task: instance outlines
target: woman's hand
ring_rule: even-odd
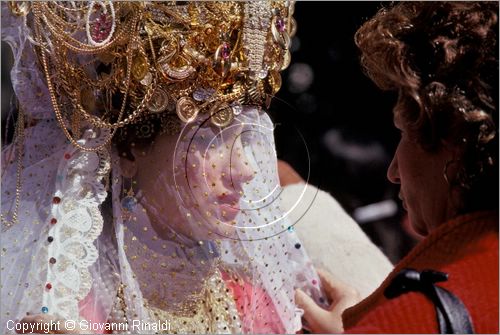
[[[361,299],[359,293],[352,287],[342,282],[335,278],[329,273],[323,270],[318,270],[318,274],[321,280],[323,289],[324,289],[328,299],[332,302],[328,309],[326,310],[317,305],[309,296],[302,291],[298,289],[295,297],[297,305],[304,310],[304,318],[308,324],[312,333],[341,333],[344,331],[342,319],[342,314],[344,310],[358,303]]]
[[[78,322],[72,322],[69,324],[73,325],[72,329],[67,328],[68,323],[66,321],[49,314],[37,314],[33,315],[28,315],[18,322],[24,326],[20,330],[16,330],[16,333],[23,334],[29,334],[33,333],[40,334],[88,334],[93,333],[88,330],[84,331],[85,330],[80,329]]]

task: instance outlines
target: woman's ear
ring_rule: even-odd
[[[460,142],[450,141],[446,141],[444,144],[444,148],[447,153],[448,159],[453,161],[460,162],[462,161],[466,146],[466,144],[465,140],[464,140]]]
[[[445,142],[442,148],[442,155],[444,163],[443,174],[445,180],[447,184],[451,186],[455,186],[459,185],[458,179],[460,170],[463,168],[463,159],[464,149],[463,145],[457,144],[453,142]]]
[[[122,176],[123,176],[127,178],[131,178],[135,176],[137,172],[137,164],[135,160],[133,161],[128,158],[124,157],[120,157],[120,165]]]

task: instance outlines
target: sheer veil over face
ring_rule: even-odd
[[[135,162],[118,159],[122,166],[131,166],[138,202],[130,211],[124,211],[120,201],[114,201],[114,212],[118,222],[122,221],[117,228],[118,249],[126,250],[121,268],[130,268],[146,301],[155,308],[175,313],[186,308],[186,301],[196,300],[197,292],[203,290],[204,281],[215,271],[220,272],[222,277],[238,285],[230,289],[244,332],[267,331],[278,332],[297,327],[298,315],[292,300],[294,288],[316,282],[311,266],[303,250],[296,247],[298,240],[279,206],[279,186],[277,176],[272,124],[267,115],[257,108],[245,107],[245,112],[238,116],[233,125],[224,129],[204,126],[202,119],[186,127],[178,137],[160,135],[149,148],[135,148]],[[133,303],[136,309],[147,315],[142,302]],[[319,296],[319,288],[312,287],[310,293]],[[121,187],[116,184],[114,188],[118,191]]]
[[[280,207],[280,191],[272,122],[262,108],[256,91],[246,92],[234,88],[244,102],[230,115],[232,122],[220,126],[221,119],[204,120],[205,112],[193,117],[177,135],[160,134],[148,145],[135,147],[130,143],[134,161],[120,155],[116,144],[107,142],[115,130],[96,126],[81,119],[62,120],[63,124],[78,123],[79,137],[74,143],[65,136],[47,86],[51,76],[43,77],[33,47],[32,32],[27,16],[14,17],[2,2],[2,38],[12,46],[15,62],[11,75],[13,85],[25,122],[19,122],[17,140],[2,151],[2,226],[1,283],[2,287],[1,326],[4,334],[8,320],[21,319],[27,314],[47,313],[63,319],[121,323],[127,326],[116,331],[142,333],[156,330],[133,327],[138,321],[151,324],[167,320],[172,322],[168,331],[182,333],[242,333],[293,333],[301,328],[301,312],[294,304],[294,289],[300,287],[319,301],[321,294],[317,276],[285,213]],[[221,20],[191,11],[192,7],[206,14],[212,6],[234,8],[247,22],[234,21],[245,39],[258,29],[253,24],[266,24],[269,33],[258,42],[271,48],[269,55],[278,61],[275,65],[281,68],[287,51],[286,28],[283,20],[284,6],[272,8],[270,3],[212,3],[192,2],[191,6],[161,7],[168,13],[177,10],[186,17],[196,14],[199,20]],[[117,14],[110,9],[119,7],[124,18],[135,17],[126,3],[105,2],[106,6],[75,2],[75,6],[90,13],[107,9],[109,16]],[[34,5],[39,23],[45,22],[44,10],[58,21],[57,12],[75,12],[58,2]],[[49,50],[42,49],[42,56],[64,55],[65,44],[51,44],[51,39],[61,37],[37,30]],[[95,55],[76,55],[63,64],[77,68]],[[262,67],[264,54],[253,54],[251,67]],[[278,81],[276,68],[274,76],[264,77],[267,90]],[[219,61],[226,42],[213,50]],[[164,85],[173,90],[182,84],[176,81]],[[161,101],[155,99],[149,106],[151,113]],[[183,101],[195,101],[192,92]],[[123,64],[131,65],[129,57],[123,57]],[[72,42],[81,36],[76,33]]]
[[[160,216],[168,214],[168,221],[163,225],[153,219],[153,225],[157,233],[165,229],[164,225],[174,225],[172,228],[195,241],[206,236],[209,231],[221,236],[226,232],[230,235],[231,227],[236,223],[235,219],[240,210],[239,205],[240,200],[243,196],[243,186],[251,181],[256,173],[249,164],[240,135],[241,127],[236,125],[233,129],[222,132],[208,142],[200,138],[189,140],[189,158],[183,159],[180,151],[184,145],[178,142],[179,137],[175,135],[160,135],[149,148],[140,148],[133,150],[135,158],[134,162],[122,159],[121,165],[134,174],[132,178],[135,186],[141,193],[138,200],[147,210],[150,216],[154,213]],[[191,215],[203,218],[196,227],[191,227],[183,222]],[[183,207],[190,209],[191,213],[183,213],[179,201]],[[171,192],[171,185],[176,185],[177,192]],[[207,132],[205,129],[196,132]]]
[[[192,312],[200,314],[200,293],[210,289],[210,282],[222,284],[214,301],[225,301],[221,309],[230,313],[211,315],[226,320],[235,316],[237,322],[203,325],[204,331],[225,332],[224,327],[245,332],[291,332],[300,327],[300,316],[293,302],[294,287],[304,287],[313,296],[320,297],[317,278],[303,248],[297,248],[298,240],[279,204],[280,189],[277,175],[272,123],[264,112],[255,107],[245,107],[245,112],[238,116],[233,127],[222,129],[202,126],[201,120],[190,125],[178,136],[161,135],[149,148],[136,148],[135,174],[122,172],[124,159],[113,153],[111,161],[110,195],[101,208],[103,223],[101,233],[95,237],[95,252],[89,251],[82,261],[96,254],[96,260],[88,269],[88,274],[81,272],[80,279],[89,291],[81,296],[75,311],[68,300],[54,301],[48,306],[58,316],[71,319],[78,318],[102,322],[116,319],[153,321],[162,317],[194,324]],[[40,156],[31,156],[23,173],[27,185],[34,185],[42,174],[48,182],[46,189],[31,196],[41,210],[37,212],[29,211],[32,202],[21,202],[20,221],[26,224],[10,228],[1,238],[13,261],[4,267],[2,274],[4,289],[12,290],[14,297],[31,297],[16,304],[10,299],[2,299],[3,309],[11,315],[22,317],[26,312],[37,313],[44,297],[38,293],[47,283],[43,266],[48,258],[47,238],[55,233],[45,229],[37,230],[46,221],[48,228],[72,229],[63,225],[71,215],[98,215],[94,210],[74,212],[70,210],[82,189],[83,182],[105,195],[98,180],[71,179],[82,162],[93,162],[98,170],[98,155],[80,152],[64,142],[53,119],[34,126],[28,133],[34,144],[50,130],[55,133],[45,151],[39,151]],[[70,256],[64,244],[55,264],[61,276],[50,280],[56,291],[69,285],[64,258]],[[61,197],[57,224],[51,225],[52,212],[43,209],[54,206],[51,201],[55,193]],[[3,191],[13,195],[15,164],[6,167],[10,173]],[[125,210],[123,200],[127,195],[130,184],[138,203]],[[121,314],[116,311],[117,291],[127,307]],[[2,196],[3,207],[14,204],[15,197]],[[86,241],[90,234],[82,232],[81,243]],[[12,232],[18,234],[17,240],[8,238]],[[100,139],[89,134],[89,142]],[[67,289],[60,291],[62,299]],[[69,152],[71,159],[64,158]]]

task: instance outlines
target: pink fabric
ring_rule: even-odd
[[[250,284],[246,282],[243,283],[234,281],[226,273],[222,272],[222,277],[225,282],[226,287],[230,289],[233,295],[242,325],[242,329],[244,333],[270,334],[271,333],[277,334],[286,332],[276,310],[273,302],[267,293],[262,289],[258,287],[254,287]]]
[[[106,322],[106,317],[103,308],[99,302],[99,300],[96,301],[94,297],[94,290],[92,289],[85,298],[79,302],[79,308],[80,316],[86,320],[93,323],[98,323],[102,324]]]

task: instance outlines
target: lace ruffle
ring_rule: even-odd
[[[101,233],[103,226],[103,220],[99,207],[106,198],[107,193],[102,181],[109,171],[110,165],[109,154],[103,151],[99,152],[84,152],[69,144],[59,166],[56,178],[56,189],[51,210],[52,219],[58,222],[49,229],[49,236],[52,240],[47,249],[48,262],[47,269],[47,280],[53,288],[44,292],[43,302],[49,311],[54,310],[61,317],[67,319],[75,319],[79,314],[78,301],[82,300],[89,292],[92,286],[92,278],[89,272],[89,267],[95,263],[99,255],[94,242]],[[106,136],[95,137],[94,131],[88,130],[79,142],[83,145],[98,145],[101,138]],[[40,270],[45,271],[41,265]]]

